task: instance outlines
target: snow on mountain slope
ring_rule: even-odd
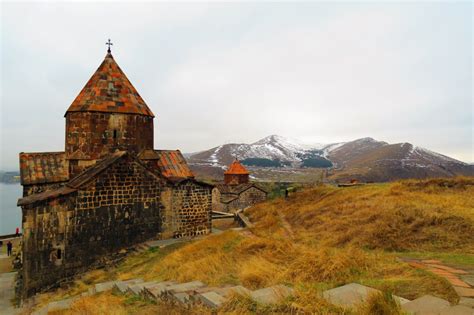
[[[314,146],[324,147],[326,145],[318,144],[312,145],[304,144],[296,140],[275,135],[271,135],[251,144],[227,144],[194,154],[189,157],[190,163],[205,164],[210,164],[214,166],[227,166],[233,159],[237,158],[241,160],[248,158],[262,158],[272,160],[278,160],[284,162],[296,163],[301,161],[302,157],[312,150]]]
[[[285,162],[293,167],[301,167],[306,159],[325,158],[333,163],[332,172],[334,177],[343,179],[354,178],[361,178],[366,180],[383,181],[401,178],[420,178],[437,176],[474,175],[474,167],[465,163],[432,151],[406,143],[391,144],[371,138],[363,138],[352,141],[327,144],[315,144],[309,145],[296,140],[276,135],[272,135],[250,144],[226,144],[204,151],[188,155],[188,161],[192,167],[212,167],[220,170],[224,169],[236,158],[243,160],[249,158],[259,158]]]

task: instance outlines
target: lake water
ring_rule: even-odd
[[[18,198],[22,197],[22,186],[18,183],[14,184],[10,184],[0,183],[0,235],[11,234],[15,233],[16,227],[19,227],[21,231],[21,227],[22,215],[21,208],[16,206]]]

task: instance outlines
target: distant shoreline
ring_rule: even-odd
[[[20,183],[20,172],[18,171],[0,171],[0,182],[2,183],[9,184],[13,184]]]

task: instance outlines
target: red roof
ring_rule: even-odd
[[[154,117],[154,115],[118,65],[111,54],[108,52],[103,62],[92,76],[68,109],[66,113],[71,112],[81,112],[85,111],[100,112],[107,112],[136,114]]]
[[[231,174],[236,175],[243,174],[241,175],[249,174],[249,173],[246,168],[242,165],[241,166],[240,162],[236,159],[229,167],[227,171],[223,174]]]
[[[22,152],[19,157],[20,159],[20,176],[22,185],[26,185],[48,183],[61,182],[69,180],[68,167],[68,163],[65,157],[65,152],[53,152],[31,153],[26,153]]]
[[[193,178],[194,176],[187,163],[183,156],[179,150],[144,150],[139,154],[139,159],[144,160],[152,160],[154,164],[158,167],[162,174],[164,176],[168,178],[176,177],[185,178]]]

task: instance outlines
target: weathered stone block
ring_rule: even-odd
[[[450,307],[450,303],[446,300],[429,295],[426,295],[409,302],[402,305],[402,309],[407,312],[411,314],[427,315],[432,314],[438,314],[444,309]]]
[[[199,300],[205,305],[212,308],[217,308],[219,307],[225,302],[226,298],[225,298],[221,295],[213,291],[208,291],[210,292],[200,293],[198,296]]]
[[[272,304],[277,303],[289,296],[293,294],[293,289],[289,287],[282,285],[276,285],[274,286],[254,291],[250,295],[254,300],[260,303],[268,304]]]

